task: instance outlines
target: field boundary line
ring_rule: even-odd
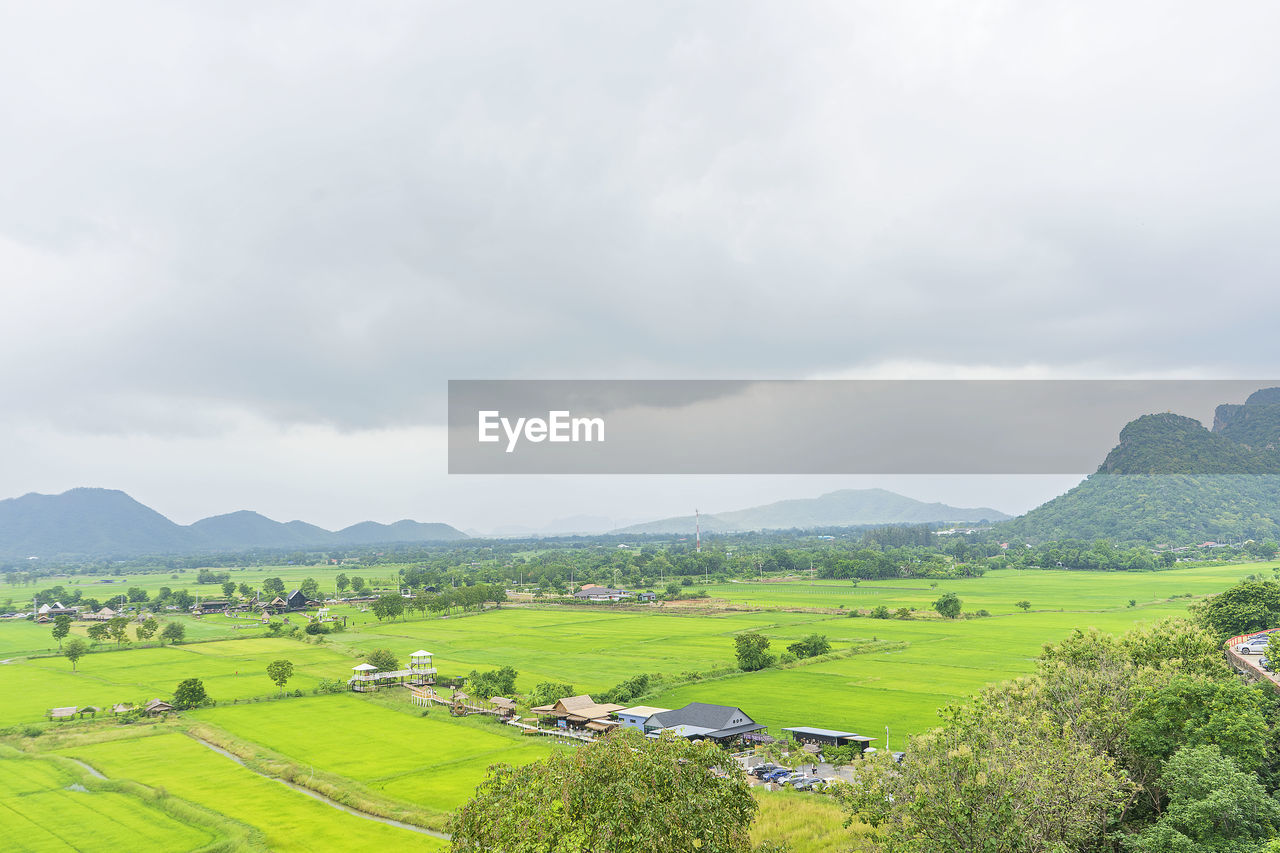
[[[342,803],[320,792],[296,782],[266,773],[252,766],[239,756],[189,731],[186,735],[214,752],[230,759],[251,772],[262,777],[276,782],[351,815],[426,835],[447,841],[452,839],[449,834],[364,811]]]

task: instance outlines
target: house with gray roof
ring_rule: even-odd
[[[693,702],[682,708],[655,714],[645,724],[646,730],[652,733],[668,731],[678,736],[694,739],[709,739],[719,741],[729,741],[747,734],[764,730],[765,726],[757,723],[739,707]]]

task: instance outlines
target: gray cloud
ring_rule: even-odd
[[[0,337],[0,421],[91,434],[230,435],[242,417],[350,431],[442,423],[447,378],[766,378],[829,374],[888,362],[1067,367],[1087,363],[1098,373],[1274,374],[1279,184],[1270,179],[1280,127],[1272,109],[1280,79],[1271,38],[1280,22],[1275,5],[1252,0],[1231,9],[1149,3],[560,4],[7,4],[0,39]]]

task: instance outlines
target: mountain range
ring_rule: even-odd
[[[1068,492],[1001,526],[1008,535],[1041,541],[1064,538],[1183,543],[1208,540],[1280,539],[1280,387],[1257,390],[1242,404],[1218,405],[1211,430],[1194,419],[1171,413],[1147,414],[1132,421],[1120,431],[1119,442],[1095,473]]]
[[[278,522],[248,510],[210,517],[183,527],[119,490],[79,487],[58,495],[30,494],[0,501],[0,557],[103,556],[241,551],[257,548],[297,549],[399,543],[453,541],[467,536],[447,524],[403,520],[387,525],[368,520],[334,532],[302,521]]]
[[[878,524],[953,522],[968,523],[992,522],[1011,518],[1006,514],[991,508],[959,508],[940,503],[925,503],[884,489],[838,490],[815,498],[786,500],[740,510],[701,515],[700,520],[691,515],[670,518],[627,526],[614,532],[622,534],[693,534],[697,522],[703,532],[722,533],[776,529],[801,529]]]

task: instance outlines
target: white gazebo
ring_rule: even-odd
[[[368,663],[363,663],[353,667],[354,676],[348,681],[353,691],[364,692],[375,690],[378,668]]]
[[[412,675],[412,682],[416,684],[421,685],[433,683],[436,670],[433,665],[433,654],[423,649],[410,654],[410,671]]]

